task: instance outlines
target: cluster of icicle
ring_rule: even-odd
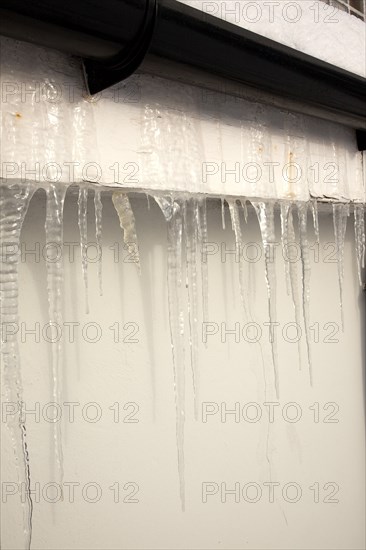
[[[185,196],[165,195],[152,195],[159,206],[167,223],[168,291],[170,325],[176,409],[176,426],[181,505],[185,507],[184,455],[185,393],[185,330],[184,291],[188,296],[189,351],[195,395],[195,414],[197,418],[199,400],[198,325],[200,303],[198,288],[202,289],[202,320],[208,321],[208,261],[201,261],[201,251],[208,240],[206,198],[202,196]],[[275,230],[275,211],[279,208],[281,221],[281,238],[288,292],[292,297],[295,319],[299,325],[303,318],[305,329],[309,375],[312,384],[312,366],[309,329],[310,269],[308,234],[308,213],[311,212],[316,238],[319,243],[318,209],[316,200],[306,203],[283,201],[251,201],[226,197],[222,199],[222,224],[225,229],[225,200],[228,205],[237,248],[243,246],[243,228],[247,218],[247,202],[252,203],[258,217],[265,255],[265,276],[268,294],[268,310],[271,323],[276,321],[276,287],[275,264],[271,260],[276,241]],[[1,260],[1,314],[3,323],[18,323],[18,254],[21,228],[32,196],[36,188],[31,184],[15,184],[1,187],[1,208],[2,216],[0,230],[2,247]],[[26,488],[30,489],[30,469],[25,424],[22,412],[23,395],[17,338],[15,334],[2,341],[2,349],[7,400],[20,404],[18,413],[9,420],[19,476],[25,483]],[[67,186],[50,184],[46,187],[47,201],[45,228],[46,243],[63,244],[63,209]],[[60,325],[62,321],[63,293],[63,260],[61,255],[57,262],[47,262],[47,288],[49,308],[49,321]],[[134,216],[128,194],[120,190],[113,192],[112,199],[119,218],[125,244],[137,250],[138,242]],[[80,185],[78,200],[78,218],[86,308],[88,312],[88,276],[85,249],[87,245],[87,209],[90,186]],[[350,205],[337,203],[333,205],[334,234],[338,253],[338,268],[341,310],[342,300],[344,242]],[[363,204],[353,204],[357,266],[360,285],[362,270],[365,266],[365,212]],[[55,402],[62,402],[62,363],[63,349],[61,340],[52,344],[52,397]],[[63,477],[63,460],[61,424],[54,422],[54,448],[58,475],[61,488]],[[94,187],[96,240],[101,252],[102,240],[102,210],[101,187]],[[250,322],[251,314],[248,305],[246,284],[242,261],[239,261],[238,275],[243,313]],[[28,491],[28,499],[24,505],[25,531],[28,548],[31,542],[33,504]],[[289,244],[295,242],[297,233],[300,245],[302,274],[299,282],[295,263],[290,259]],[[271,338],[272,357],[276,394],[279,395],[279,385],[276,340]],[[100,253],[98,269],[100,294],[102,294],[102,257]],[[9,248],[15,250],[14,254],[9,254]]]

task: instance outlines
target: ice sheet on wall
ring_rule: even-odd
[[[86,95],[79,61],[57,52],[3,38],[1,42],[1,153],[2,157],[1,176],[4,180],[19,179],[23,181],[72,183],[86,181],[130,189],[166,190],[269,199],[308,200],[312,197],[345,201],[365,202],[365,186],[362,168],[362,155],[357,149],[354,130],[329,122],[232,96],[170,81],[149,75],[137,75],[91,98]]]

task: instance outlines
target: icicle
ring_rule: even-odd
[[[197,262],[198,240],[197,211],[199,206],[196,199],[191,199],[184,204],[184,232],[186,244],[186,285],[188,289],[188,303],[189,317],[190,339],[191,363],[194,391],[194,405],[195,419],[198,420],[199,388],[198,355],[199,340],[198,333],[198,303],[197,280]]]
[[[57,256],[55,261],[47,261],[47,286],[49,309],[49,315],[50,325],[55,327],[59,332],[63,325],[63,317],[62,313],[63,305],[63,286],[64,282],[63,265],[63,209],[67,186],[50,183],[46,190],[47,199],[45,229],[46,239],[46,247],[55,248]],[[63,373],[63,347],[62,338],[57,337],[52,342],[52,384],[53,402],[59,405],[62,403]],[[56,461],[58,472],[60,486],[62,489],[64,472],[63,469],[63,458],[61,424],[57,420],[53,425],[53,433]]]
[[[309,247],[307,235],[307,226],[308,204],[298,202],[297,207],[299,222],[299,232],[301,256],[302,274],[302,291],[303,313],[303,317],[305,329],[305,333],[307,348],[309,375],[310,379],[310,384],[313,385],[312,359],[310,337],[310,283],[311,271],[309,253]]]
[[[313,218],[313,220],[314,230],[316,238],[316,242],[318,245],[320,241],[319,226],[318,206],[317,200],[315,199],[311,201],[312,214]]]
[[[166,202],[159,197],[157,201],[159,205],[163,204],[162,211],[168,223],[168,267],[167,272],[170,328],[173,359],[174,375],[174,382],[176,409],[176,428],[179,478],[180,484],[180,495],[182,510],[185,511],[185,481],[184,448],[185,402],[185,358],[184,335],[184,322],[182,286],[182,207],[177,202],[168,209],[166,207]]]
[[[103,295],[102,274],[102,213],[103,205],[101,199],[101,190],[95,187],[94,196],[95,220],[95,231],[96,239],[98,250],[98,271],[99,291],[101,297]]]
[[[148,193],[145,193],[147,201],[148,210],[150,210],[150,197]]]
[[[247,204],[246,199],[241,199],[240,202],[241,205],[243,210],[245,223],[249,222],[248,221],[248,215]]]
[[[225,216],[225,199],[223,198],[221,198],[221,211],[222,225],[222,229],[224,230],[226,229]]]
[[[281,202],[280,208],[281,224],[281,238],[282,252],[284,261],[285,269],[286,283],[287,293],[289,296],[291,287],[290,274],[290,261],[288,255],[289,251],[288,230],[288,218],[291,206],[287,203]]]
[[[301,307],[299,297],[298,281],[297,272],[296,260],[291,259],[289,255],[290,245],[295,246],[295,234],[293,224],[292,207],[291,203],[283,202],[281,204],[281,239],[283,256],[285,264],[285,269],[287,289],[287,293],[291,294],[295,312],[295,320],[297,327],[301,327]],[[302,366],[301,353],[301,341],[299,338],[298,343],[299,366],[301,371]]]
[[[154,196],[154,199],[157,203],[162,211],[166,221],[170,221],[175,214],[179,209],[179,205],[175,202],[172,196],[162,197],[164,196]]]
[[[30,492],[30,467],[25,420],[23,413],[23,391],[17,332],[19,324],[18,309],[18,269],[20,249],[20,235],[22,226],[34,189],[32,185],[28,183],[21,186],[20,185],[0,186],[0,207],[1,211],[0,228],[1,256],[0,279],[0,307],[2,331],[1,349],[6,402],[13,404],[17,409],[15,413],[7,416],[7,425],[11,435],[19,481],[24,480],[26,502],[22,502],[24,518],[24,532],[26,548],[30,549],[32,537],[32,526],[33,504]]]
[[[235,199],[228,199],[227,202],[228,202],[231,218],[232,228],[234,232],[235,236],[236,250],[236,256],[239,260],[239,280],[240,294],[241,300],[246,322],[249,318],[246,303],[246,294],[245,283],[244,270],[242,258],[242,235],[240,221],[240,216],[238,206]]]
[[[208,315],[209,317],[208,308],[208,270],[207,255],[202,255],[204,249],[205,251],[208,241],[207,218],[207,211],[206,198],[202,198],[199,204],[198,215],[198,236],[200,245],[201,255],[201,269],[202,291],[203,322],[208,322]]]
[[[349,204],[333,204],[333,220],[335,241],[337,252],[338,278],[339,284],[340,304],[341,316],[342,330],[344,330],[343,298],[344,263],[344,246],[347,223],[347,219],[349,215]]]
[[[84,283],[85,291],[85,310],[87,314],[89,313],[88,290],[88,274],[87,270],[88,266],[87,255],[87,213],[88,191],[87,187],[79,187],[78,206],[78,222],[80,237],[80,248],[82,267],[82,271]]]
[[[358,273],[359,281],[362,287],[362,272],[361,270],[365,268],[365,252],[366,248],[365,233],[365,210],[364,205],[360,204],[354,204],[354,227],[355,235],[356,253]]]
[[[121,227],[124,231],[124,242],[128,249],[129,253],[133,255],[137,264],[139,273],[141,271],[139,253],[138,242],[135,225],[135,219],[128,196],[125,192],[115,191],[112,196],[112,200],[119,217]]]
[[[265,271],[268,295],[269,319],[272,327],[276,320],[276,275],[274,259],[275,247],[275,233],[274,210],[274,204],[261,202],[257,203],[253,202],[258,218],[260,226],[265,256]],[[274,371],[275,385],[277,400],[279,397],[279,380],[277,356],[277,341],[275,337],[274,331],[271,330],[271,342],[272,356]]]

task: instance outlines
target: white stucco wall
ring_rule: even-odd
[[[263,256],[256,262],[249,261],[256,249],[248,248],[244,268],[250,290],[250,302],[255,320],[262,331],[261,341],[269,392],[264,392],[263,366],[259,346],[228,334],[225,344],[221,322],[229,330],[244,326],[238,286],[238,265],[231,254],[209,254],[209,320],[220,328],[218,333],[207,338],[207,349],[200,338],[199,355],[201,415],[194,422],[192,383],[187,340],[186,485],[186,513],[180,511],[175,432],[175,413],[172,364],[167,305],[166,272],[166,226],[161,213],[152,199],[149,211],[145,196],[133,201],[140,244],[142,275],[139,279],[135,264],[127,263],[117,217],[108,194],[104,196],[103,261],[104,297],[99,297],[96,264],[89,263],[90,315],[84,314],[84,293],[78,247],[72,263],[68,251],[72,244],[65,246],[65,323],[75,322],[75,342],[65,342],[65,402],[75,402],[75,422],[69,422],[69,406],[61,404],[65,468],[64,501],[53,504],[46,501],[55,497],[52,487],[44,494],[46,485],[57,480],[51,443],[51,425],[46,419],[52,416],[50,380],[50,345],[25,332],[39,323],[41,329],[48,323],[45,261],[33,254],[23,255],[20,271],[21,356],[26,407],[40,412],[26,415],[33,489],[39,483],[40,497],[34,494],[33,549],[90,548],[159,549],[163,548],[336,549],[360,549],[364,547],[364,385],[362,370],[364,358],[364,296],[358,286],[354,260],[352,219],[346,239],[344,298],[345,332],[340,329],[337,270],[332,253],[333,233],[331,215],[325,213],[320,216],[321,244],[319,262],[312,260],[311,317],[313,341],[314,387],[310,389],[306,363],[305,340],[302,336],[303,371],[299,371],[297,344],[284,341],[283,328],[294,320],[293,305],[286,293],[280,249],[277,256],[280,400],[273,393],[271,357]],[[2,524],[3,549],[22,548],[22,515],[18,495],[7,495],[15,486],[3,485]],[[38,241],[41,254],[44,244],[45,193],[39,192],[32,200],[22,233],[22,251],[34,249]],[[222,231],[220,205],[215,202],[209,205],[209,241],[226,251],[234,248],[234,240],[226,211],[227,230]],[[256,504],[228,495],[226,503],[221,502],[221,490],[203,502],[203,490],[215,490],[223,482],[229,490],[239,483],[241,492],[246,483],[258,484],[264,493]],[[14,459],[6,426],[2,421],[2,482],[16,483]],[[64,243],[78,243],[76,195],[66,199]],[[260,244],[259,226],[251,209],[244,242]],[[136,343],[115,342],[111,325],[120,326],[120,337],[126,339],[133,329],[127,323],[136,328]],[[276,500],[270,503],[268,482],[280,483]],[[232,413],[220,418],[220,413],[234,408],[239,402],[241,415],[237,423]],[[129,482],[139,485],[135,503],[122,502],[137,486],[125,486]],[[89,241],[93,243],[93,205],[89,202]],[[98,343],[87,342],[96,335],[90,323],[97,323],[102,334]],[[274,402],[274,422],[268,425],[268,401]],[[96,402],[101,419],[95,423],[88,421],[98,412],[90,402]],[[75,481],[75,502],[70,502],[69,486]],[[289,486],[288,497],[281,494],[287,483],[297,483],[297,489]],[[86,501],[95,497],[95,486],[102,493],[97,503]],[[314,502],[316,482],[320,489],[320,503]],[[335,502],[323,502],[336,488]],[[120,502],[113,502],[118,482],[120,489]],[[247,499],[255,498],[255,485],[250,486]],[[298,502],[290,503],[298,490],[302,493]],[[126,422],[134,410],[136,423]],[[120,421],[114,422],[117,407],[119,403]],[[259,422],[247,421],[262,412]],[[288,421],[301,413],[296,423]],[[316,239],[309,229],[309,241]],[[125,403],[136,404],[124,410]]]

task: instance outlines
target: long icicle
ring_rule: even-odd
[[[280,206],[281,226],[281,237],[282,253],[284,261],[285,269],[286,284],[287,294],[289,295],[291,291],[290,268],[289,250],[288,221],[290,209],[291,208],[290,203],[286,202],[281,202]]]
[[[79,186],[78,205],[78,222],[80,238],[80,252],[81,256],[82,270],[85,292],[85,310],[88,315],[89,311],[88,288],[88,272],[87,249],[87,217],[88,195],[88,190],[86,186]]]
[[[335,242],[337,253],[338,280],[339,284],[340,307],[342,330],[344,330],[343,294],[344,268],[344,247],[347,225],[347,221],[349,214],[349,204],[333,204],[333,219]]]
[[[200,199],[198,214],[199,219],[198,234],[201,253],[201,270],[202,294],[203,322],[208,322],[209,313],[208,306],[208,271],[207,254],[203,254],[203,251],[207,249],[208,238],[207,219],[207,209],[206,198]]]
[[[319,244],[320,240],[319,223],[318,204],[316,199],[312,199],[311,204],[312,211],[314,230],[316,239],[316,243]]]
[[[112,196],[112,201],[119,217],[121,227],[124,231],[124,243],[128,250],[129,254],[133,257],[135,262],[136,262],[139,274],[141,270],[140,264],[138,240],[136,231],[134,214],[127,193],[118,191],[115,191]]]
[[[98,249],[98,271],[99,291],[101,297],[103,294],[102,269],[102,212],[103,206],[101,198],[101,190],[95,187],[94,196],[95,220],[95,231],[96,241]]]
[[[365,228],[365,208],[363,204],[354,204],[354,225],[355,239],[356,253],[358,276],[360,285],[362,286],[362,271],[365,267],[365,253],[366,249]]]
[[[194,392],[194,407],[195,419],[198,420],[199,388],[198,355],[198,345],[199,341],[198,334],[198,302],[197,279],[197,262],[198,240],[197,211],[199,207],[198,203],[196,199],[190,199],[184,205],[184,233],[186,245],[186,285],[188,289],[188,304],[189,316],[191,364]]]
[[[185,404],[185,357],[184,334],[184,321],[182,283],[182,213],[184,205],[168,199],[164,200],[157,196],[157,202],[161,208],[168,225],[168,250],[167,273],[170,329],[174,374],[174,381],[176,412],[176,430],[181,508],[185,511],[185,479],[184,446]],[[170,208],[166,207],[170,202]]]
[[[307,348],[308,366],[311,387],[313,384],[312,356],[311,351],[310,326],[310,283],[311,271],[309,253],[309,247],[307,233],[308,204],[299,202],[298,201],[297,206],[299,225],[299,233],[301,257],[302,273],[302,291],[303,313],[303,317],[305,329],[305,333]]]
[[[246,298],[247,296],[245,285],[244,268],[243,264],[242,251],[243,244],[242,239],[242,234],[240,222],[240,218],[239,209],[237,203],[235,199],[229,199],[227,200],[231,217],[232,230],[234,231],[235,237],[236,251],[236,255],[239,261],[239,284],[241,301],[246,322],[249,320]]]
[[[242,207],[244,216],[245,223],[249,222],[248,221],[248,217],[247,200],[245,199],[240,199],[240,203]]]
[[[64,202],[67,188],[65,185],[49,183],[46,191],[47,199],[45,229],[46,241],[46,246],[51,248],[56,247],[57,256],[55,261],[47,261],[47,287],[49,310],[49,318],[50,324],[56,328],[56,332],[61,333],[63,325],[63,316],[62,312],[63,306],[64,268],[63,255],[63,214]],[[62,337],[57,337],[51,342],[52,352],[52,393],[53,401],[60,406],[62,402],[63,378],[63,346]],[[60,486],[62,491],[64,473],[63,462],[62,433],[60,421],[55,421],[53,425],[53,436],[56,462]]]
[[[7,414],[7,424],[11,437],[19,482],[23,477],[26,498],[25,502],[22,501],[24,520],[24,534],[26,548],[30,549],[32,538],[33,503],[30,492],[30,466],[25,419],[23,412],[23,390],[20,359],[17,335],[19,323],[18,305],[19,285],[18,271],[20,250],[20,235],[22,226],[34,189],[32,185],[28,183],[21,185],[0,186],[0,207],[1,211],[0,228],[1,255],[0,280],[0,308],[2,328],[1,349],[6,400],[14,409],[14,414]]]
[[[275,383],[275,387],[277,399],[279,399],[279,378],[277,352],[277,341],[274,333],[271,329],[277,318],[276,305],[276,274],[274,257],[275,251],[275,232],[274,209],[274,204],[270,202],[252,202],[257,214],[261,231],[265,257],[265,273],[268,295],[268,304],[271,338],[272,361],[273,361]]]
[[[225,200],[222,196],[221,201],[221,211],[222,229],[224,230],[226,229],[225,214]]]
[[[291,293],[292,301],[294,306],[295,316],[295,321],[298,329],[301,330],[301,307],[299,293],[296,259],[290,258],[290,247],[296,246],[295,237],[295,233],[293,224],[292,205],[288,202],[281,202],[281,237],[282,249],[285,265],[287,289],[288,294]],[[299,367],[301,371],[302,368],[301,338],[299,338],[298,343]]]

